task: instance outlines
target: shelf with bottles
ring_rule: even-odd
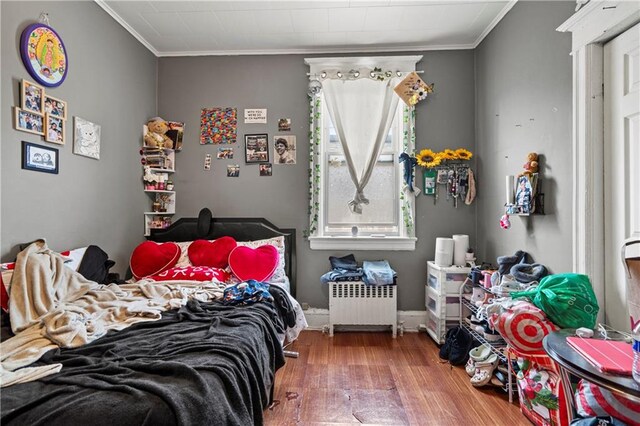
[[[173,191],[145,191],[145,192],[154,196],[151,206],[151,212],[157,214],[161,213],[168,214],[175,214],[176,198],[176,193]]]
[[[172,224],[172,220],[171,216],[175,213],[172,213],[144,212],[144,223],[145,229],[144,236],[149,236],[152,229],[164,229],[168,227]]]

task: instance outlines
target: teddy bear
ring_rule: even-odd
[[[169,129],[168,123],[160,117],[156,117],[149,120],[147,124],[148,131],[144,135],[145,146],[156,148],[164,148],[173,149],[173,141],[165,134]]]
[[[527,162],[523,165],[524,171],[518,176],[527,175],[531,175],[538,172],[538,154],[534,152],[532,152],[527,155]]]

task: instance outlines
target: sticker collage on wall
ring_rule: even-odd
[[[292,135],[279,135],[273,136],[273,147],[271,151],[268,133],[246,133],[244,137],[244,157],[246,165],[258,164],[258,177],[270,177],[273,173],[273,164],[284,165],[291,165],[296,164],[296,137]],[[237,143],[238,112],[236,107],[213,107],[201,109],[200,121],[200,145],[233,145]],[[226,177],[240,177],[240,164],[237,163],[238,157],[234,146],[218,146],[215,152],[215,159],[220,160],[235,160],[230,164],[226,164]],[[244,109],[244,124],[268,124],[267,108],[255,108],[253,109]],[[291,132],[291,118],[279,118],[277,122],[278,132]],[[212,169],[211,161],[212,153],[206,153],[204,161],[204,170],[208,171]]]

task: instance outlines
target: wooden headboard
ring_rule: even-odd
[[[285,240],[285,271],[290,281],[290,292],[295,298],[296,292],[296,229],[279,228],[264,218],[213,218],[210,209],[205,208],[200,211],[198,218],[182,218],[178,220],[169,227],[164,229],[152,229],[148,239],[157,242],[173,242],[191,241],[202,239],[212,240],[224,236],[230,236],[239,241],[246,241],[259,240],[282,236]]]

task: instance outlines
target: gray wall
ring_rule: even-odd
[[[3,261],[13,260],[18,244],[41,237],[46,238],[53,249],[61,250],[91,244],[99,245],[117,262],[115,270],[122,273],[127,270],[129,253],[143,238],[143,212],[148,203],[142,189],[138,150],[141,143],[142,124],[156,112],[157,59],[94,2],[15,2],[1,1],[1,55],[2,61],[1,90],[1,164],[2,230],[0,251]],[[65,146],[46,143],[42,137],[13,130],[13,105],[19,105],[19,83],[22,78],[32,81],[21,61],[18,47],[21,32],[27,25],[36,21],[42,11],[48,11],[51,25],[62,37],[69,55],[69,71],[65,82],[57,88],[47,89],[47,93],[68,102],[67,137]],[[102,125],[101,156],[99,161],[72,154],[73,119],[76,115]],[[60,149],[60,174],[54,175],[21,169],[21,141],[28,141]]]
[[[159,58],[158,112],[163,118],[184,121],[186,125],[183,151],[177,154],[175,181],[177,193],[177,217],[195,216],[202,207],[210,207],[216,216],[266,217],[279,227],[296,227],[298,234],[297,248],[298,260],[298,300],[316,307],[328,307],[328,291],[319,284],[319,277],[329,269],[328,256],[349,254],[344,252],[310,250],[307,242],[302,237],[302,231],[308,227],[308,111],[306,66],[303,61],[304,55],[268,56]],[[423,78],[428,82],[435,82],[435,93],[417,106],[417,149],[428,147],[438,149],[463,147],[474,150],[474,57],[472,51],[439,51],[424,53],[424,58],[417,68],[426,70]],[[388,259],[399,275],[399,310],[424,310],[424,288],[426,273],[426,261],[434,258],[435,237],[462,233],[471,235],[471,245],[475,244],[475,205],[455,207],[441,198],[435,206],[432,199],[420,196],[416,208],[418,241],[415,252],[389,252],[369,251],[355,252],[357,260]],[[273,165],[273,177],[258,177],[258,165],[244,165],[243,134],[268,132],[272,148],[272,136],[277,133],[277,118],[290,117],[292,121],[292,134],[298,138],[297,164],[292,166]],[[239,118],[238,130],[239,142],[234,145],[236,157],[232,160],[215,160],[216,145],[200,146],[198,140],[200,108],[213,106],[238,108]],[[268,124],[243,124],[242,116],[244,108],[268,108]],[[240,178],[226,178],[226,164],[241,165]],[[213,156],[212,171],[203,171],[204,156],[209,153]]]
[[[554,30],[574,12],[575,2],[518,2],[475,51],[476,75],[476,141],[478,153],[478,239],[481,258],[494,262],[498,255],[512,254],[520,248],[532,254],[535,260],[548,266],[556,273],[571,271],[572,257],[572,84],[571,37],[569,33],[560,33]],[[498,222],[504,211],[505,195],[505,175],[517,175],[526,161],[526,154],[532,150],[541,154],[541,183],[545,198],[546,216],[511,217],[512,228],[506,231],[501,229]]]

